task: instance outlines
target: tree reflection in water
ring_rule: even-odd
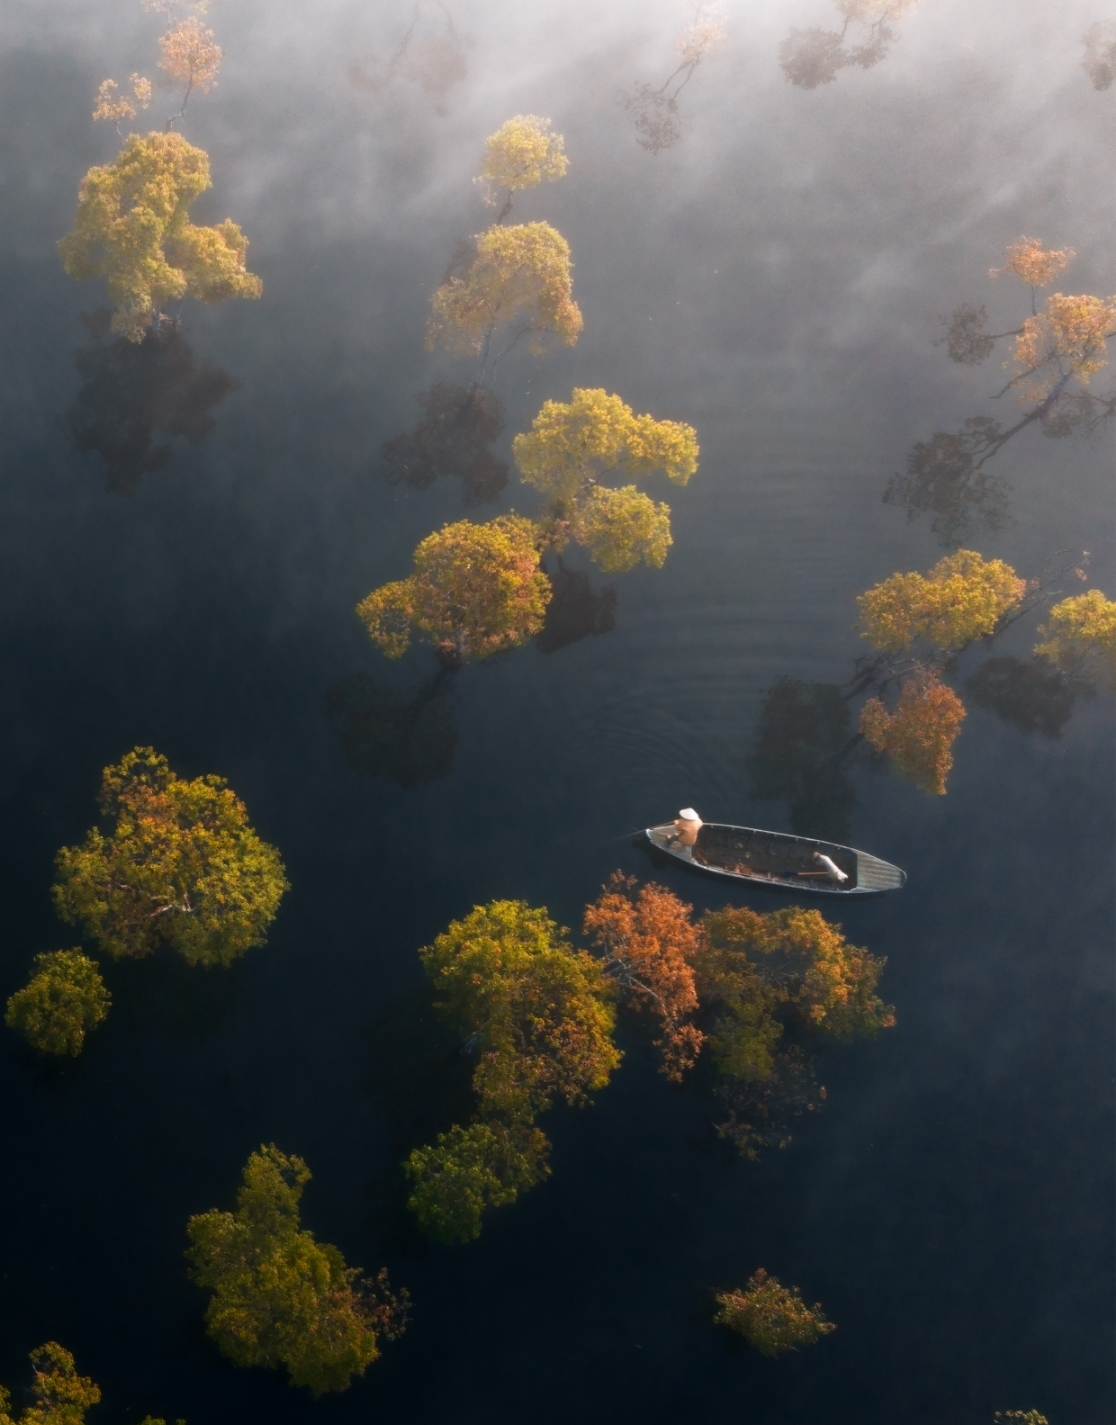
[[[769,688],[762,702],[751,754],[746,761],[755,799],[787,802],[793,832],[842,843],[848,840],[851,816],[856,800],[856,790],[845,768],[846,761],[864,743],[860,735],[851,731],[850,691],[836,684],[806,683],[792,677],[781,677]]]
[[[432,486],[440,475],[461,480],[466,506],[495,500],[507,485],[509,467],[494,457],[488,447],[497,439],[504,426],[504,407],[494,393],[478,386],[468,388],[448,383],[438,383],[416,398],[424,414],[412,433],[393,437],[383,445],[384,473],[388,483],[422,490]]]
[[[438,100],[435,107],[437,113],[443,116],[448,112],[442,101],[452,88],[464,81],[468,73],[466,53],[474,41],[459,37],[448,9],[439,0],[424,14],[423,0],[416,0],[410,24],[396,50],[386,62],[374,56],[363,63],[350,63],[347,72],[349,82],[356,88],[377,94],[389,86],[395,77],[399,77],[417,84],[422,91]]]
[[[413,692],[379,685],[365,673],[348,676],[327,689],[326,697],[331,720],[349,764],[362,775],[385,778],[406,789],[449,774],[459,738],[453,727],[449,695],[452,689],[452,671],[444,668]]]
[[[1024,732],[1037,732],[1047,737],[1059,738],[1079,696],[1092,696],[1093,690],[1088,684],[1072,682],[1044,659],[1034,658],[1027,662],[1011,656],[987,659],[966,683],[966,690],[976,703]]]
[[[121,494],[134,494],[145,475],[168,465],[173,453],[169,444],[156,442],[159,434],[198,445],[216,424],[210,412],[242,384],[215,362],[198,363],[177,326],[167,322],[136,344],[120,336],[106,342],[112,313],[104,309],[81,316],[90,338],[75,354],[74,363],[85,383],[62,422],[80,451],[98,453],[104,462],[106,489]]]
[[[615,628],[616,589],[610,585],[594,591],[587,577],[580,573],[567,569],[559,555],[556,570],[545,570],[553,591],[546,612],[543,629],[535,638],[535,645],[544,653],[553,653],[590,635],[599,635]]]

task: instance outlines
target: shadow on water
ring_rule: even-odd
[[[394,1001],[367,1026],[368,1068],[364,1086],[386,1119],[390,1163],[367,1187],[372,1211],[386,1251],[416,1256],[426,1251],[426,1241],[406,1206],[409,1187],[401,1166],[413,1148],[430,1143],[455,1122],[467,1122],[477,1107],[471,1084],[474,1063],[462,1050],[462,1038],[435,1013],[430,987],[425,982]]]
[[[1046,661],[1035,658],[1025,661],[1012,657],[998,657],[986,660],[966,683],[966,690],[977,704],[1026,733],[1037,732],[1049,738],[1059,738],[1078,698],[1092,695],[1093,690],[1087,685],[1072,683]]]
[[[541,652],[551,654],[589,636],[603,634],[614,629],[617,594],[613,586],[606,586],[594,591],[586,575],[567,569],[559,555],[555,571],[545,570],[551,585],[551,599],[547,607],[543,629],[533,640]]]
[[[793,832],[839,843],[847,843],[857,791],[844,766],[861,745],[861,738],[851,731],[851,715],[846,692],[840,685],[805,682],[782,676],[769,688],[762,701],[752,751],[744,763],[751,779],[751,794],[756,800],[786,802]]]
[[[169,947],[161,947],[154,955],[139,960],[115,962],[101,959],[100,968],[113,1002],[103,1032],[143,1033],[155,1028],[179,1040],[203,1044],[220,1029],[239,999],[244,980],[245,966],[243,959],[228,967],[190,965]]]
[[[75,353],[74,363],[85,384],[61,422],[79,451],[97,453],[104,463],[106,489],[119,494],[133,495],[146,475],[165,467],[173,457],[170,444],[157,442],[159,436],[182,439],[196,447],[215,426],[211,411],[242,386],[240,381],[214,362],[199,363],[177,327],[169,323],[137,344],[120,337],[108,340],[111,311],[101,309],[81,317],[90,339]]]
[[[383,444],[384,475],[388,483],[421,490],[431,487],[440,476],[460,480],[466,506],[494,501],[508,484],[509,467],[492,454],[489,447],[499,436],[504,426],[504,407],[494,393],[479,387],[468,388],[448,383],[438,383],[416,398],[424,414],[412,433],[397,435]]]
[[[361,775],[384,778],[406,789],[450,774],[459,737],[452,725],[452,710],[449,696],[453,686],[453,671],[443,668],[432,678],[411,691],[382,686],[365,673],[350,675],[330,687],[325,694],[331,721],[349,764]]]

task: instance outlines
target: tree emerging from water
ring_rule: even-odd
[[[210,227],[195,226],[189,219],[189,206],[211,183],[207,155],[174,132],[130,135],[113,163],[90,169],[81,183],[75,227],[58,245],[66,272],[78,280],[104,278],[115,309],[111,328],[138,344],[173,304],[191,297],[209,306],[231,298],[259,298],[263,283],[246,269],[247,239],[230,219]]]
[[[1033,649],[1036,655],[1057,667],[1062,674],[1087,685],[1101,683],[1111,689],[1116,687],[1116,602],[1107,599],[1099,590],[1093,589],[1083,594],[1063,600],[1050,609],[1047,624],[1038,630],[1042,641]]]
[[[311,1174],[305,1162],[268,1144],[249,1156],[234,1213],[214,1209],[188,1220],[190,1278],[213,1293],[205,1313],[206,1330],[224,1355],[238,1365],[286,1369],[291,1385],[308,1387],[315,1395],[344,1390],[379,1357],[379,1339],[394,1340],[405,1327],[409,1301],[407,1293],[392,1294],[384,1271],[373,1280],[363,1279],[358,1268],[349,1268],[337,1247],[319,1242],[300,1223],[300,1199]]]
[[[773,1357],[815,1342],[837,1328],[824,1317],[820,1303],[807,1308],[797,1287],[786,1287],[760,1267],[749,1279],[745,1287],[716,1295],[717,1311],[713,1320],[744,1337],[762,1355]]]
[[[288,885],[278,851],[260,839],[248,822],[246,809],[221,777],[211,775],[188,781],[175,776],[164,756],[141,746],[104,771],[99,808],[112,825],[107,835],[94,827],[81,845],[59,850],[53,900],[62,920],[82,926],[86,935],[113,958],[146,956],[168,943],[191,964],[227,965],[253,947],[262,944]]]
[[[701,61],[721,44],[725,39],[724,16],[721,6],[701,0],[683,0],[683,6],[690,14],[689,24],[676,36],[675,47],[680,63],[659,87],[642,80],[633,84],[620,101],[635,126],[637,144],[646,151],[656,154],[674,145],[682,137],[684,120],[678,101],[681,92],[691,80]]]
[[[873,748],[889,757],[896,771],[929,794],[946,795],[947,779],[953,764],[952,748],[967,714],[962,700],[943,682],[935,669],[918,666],[902,682],[897,706],[891,712],[880,697],[869,699],[861,710],[860,730]]]
[[[35,955],[35,972],[27,985],[12,995],[7,1002],[5,1021],[8,1027],[20,1033],[33,1048],[44,1054],[78,1056],[83,1048],[86,1035],[106,1018],[112,1001],[95,962],[77,948]]]
[[[10,1391],[0,1384],[0,1425],[40,1425],[84,1425],[86,1411],[101,1402],[101,1392],[92,1380],[77,1373],[73,1355],[55,1342],[48,1342],[30,1353],[34,1376],[31,1388],[32,1402],[17,1418],[10,1413],[12,1404]],[[164,1425],[149,1418],[142,1425]]]
[[[493,194],[501,190],[506,191],[506,199],[496,221],[500,224],[510,211],[515,193],[564,177],[570,163],[565,154],[563,136],[552,132],[551,120],[534,115],[517,115],[503,124],[486,142],[480,182],[486,187],[488,199],[494,204],[499,200]]]
[[[1028,587],[1009,565],[999,560],[986,560],[973,550],[962,550],[941,560],[924,576],[918,573],[896,573],[858,597],[863,637],[879,650],[886,653],[907,652],[921,639],[938,650],[956,652],[978,638],[992,635],[1010,612],[1019,606]]]
[[[810,90],[835,80],[839,70],[848,67],[871,68],[885,57],[891,45],[898,37],[897,23],[915,4],[917,0],[834,0],[835,8],[844,19],[840,31],[813,27],[802,30],[792,27],[779,47],[779,62],[787,79],[796,86]],[[851,31],[857,42],[846,47],[845,41]]]

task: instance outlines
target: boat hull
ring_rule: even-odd
[[[678,845],[673,822],[645,829],[646,841],[658,852],[698,872],[743,885],[810,897],[877,896],[904,886],[907,874],[896,866],[855,848],[788,834],[717,823],[704,824],[694,848]],[[846,883],[836,884],[827,877],[815,873],[814,852],[820,852],[834,861],[849,876]]]

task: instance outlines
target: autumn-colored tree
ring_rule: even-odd
[[[18,1417],[19,1425],[84,1425],[86,1411],[100,1402],[101,1392],[92,1380],[76,1373],[73,1355],[55,1342],[48,1342],[30,1353],[34,1377],[31,1389],[32,1401]],[[16,1425],[16,1417],[11,1416],[11,1395],[7,1389],[0,1385],[0,1425]],[[162,1425],[164,1423],[147,1420],[143,1425]]]
[[[931,794],[945,795],[947,777],[953,763],[952,748],[966,714],[962,701],[939,677],[935,670],[918,666],[903,682],[897,707],[892,714],[879,697],[870,698],[861,710],[860,729],[875,751],[889,755],[897,771]]]
[[[637,881],[616,871],[596,901],[586,907],[582,931],[601,954],[603,966],[635,1006],[648,1009],[661,1021],[660,1037],[653,1042],[661,1051],[663,1074],[677,1083],[696,1060],[704,1037],[691,1021],[698,1005],[693,964],[703,938],[692,920],[692,908],[655,882],[644,885],[636,892]]]
[[[1116,602],[1107,599],[1099,590],[1093,589],[1081,595],[1065,599],[1050,608],[1048,623],[1038,630],[1042,641],[1035,646],[1034,653],[1054,664],[1065,673],[1088,682],[1103,682],[1110,687],[1116,687]]]
[[[687,424],[635,414],[620,398],[601,389],[575,388],[569,403],[545,402],[528,432],[516,436],[511,449],[524,481],[540,491],[548,501],[542,525],[554,546],[561,549],[569,538],[585,545],[597,563],[607,572],[625,572],[641,562],[661,568],[671,541],[668,506],[650,499],[631,484],[615,489],[601,482],[618,474],[640,478],[660,469],[674,485],[685,486],[697,469],[699,449],[695,430]]]
[[[169,303],[192,297],[209,306],[232,297],[257,298],[263,290],[260,279],[246,270],[247,239],[230,219],[209,228],[190,223],[187,209],[197,196],[211,186],[207,155],[175,133],[154,133],[145,136],[131,135],[112,164],[91,168],[81,182],[75,228],[58,245],[66,272],[78,280],[105,278],[116,311],[111,326],[129,339],[139,343]]]
[[[537,530],[530,520],[511,514],[481,525],[462,520],[426,537],[414,550],[414,574],[374,590],[356,608],[372,639],[390,659],[403,656],[415,630],[431,641],[444,661],[478,660],[523,644],[540,631],[551,589],[540,565]]]
[[[1019,1422],[1019,1425],[1049,1425],[1047,1418],[1036,1409],[1026,1410],[1011,1410],[1003,1412],[996,1411],[993,1418],[994,1425],[998,1425],[1002,1422],[1008,1421]]]
[[[8,1027],[22,1034],[34,1048],[44,1053],[77,1056],[82,1050],[86,1033],[104,1020],[112,1001],[95,963],[77,948],[39,954],[35,958],[35,972],[29,983],[10,997],[7,1003],[5,1022]]]
[[[634,122],[638,144],[646,150],[656,154],[673,145],[682,136],[683,121],[677,97],[689,82],[702,59],[723,42],[725,36],[723,11],[720,6],[707,3],[703,0],[683,0],[683,5],[690,13],[690,23],[676,35],[675,46],[680,63],[661,85],[656,87],[646,82],[636,82],[623,98],[622,103]]]
[[[760,1267],[749,1279],[745,1288],[715,1295],[718,1308],[714,1321],[741,1335],[764,1356],[773,1357],[802,1345],[811,1344],[837,1328],[825,1318],[819,1303],[810,1308],[804,1303],[797,1287],[784,1288],[778,1280]]]
[[[104,772],[99,807],[114,822],[107,836],[94,827],[82,845],[60,849],[56,861],[58,877],[52,894],[61,919],[82,925],[86,935],[114,958],[148,955],[167,942],[191,964],[226,965],[263,941],[288,885],[277,849],[262,841],[249,824],[245,807],[220,777],[211,775],[189,781],[176,777],[164,756],[139,746]]]
[[[408,1203],[424,1233],[433,1240],[452,1244],[473,1241],[480,1235],[485,1210],[512,1204],[522,1192],[544,1181],[550,1171],[546,1160],[550,1144],[541,1130],[521,1123],[506,1124],[495,1121],[477,1121],[466,1127],[455,1125],[446,1133],[438,1135],[436,1145],[414,1149],[403,1167],[413,1186]]]
[[[810,90],[834,80],[839,69],[851,66],[869,69],[885,57],[891,44],[898,36],[897,23],[917,0],[834,0],[835,7],[844,19],[841,31],[834,31],[813,27],[803,30],[792,27],[779,47],[779,61],[786,77],[792,84]],[[859,43],[845,49],[843,44],[851,26],[859,30]]]
[[[1021,602],[1027,586],[1003,560],[985,560],[975,551],[961,550],[941,560],[924,576],[916,572],[895,574],[858,597],[863,637],[882,652],[892,653],[909,650],[919,637],[941,650],[958,651],[976,638],[991,635],[1005,615]]]
[[[168,122],[168,128],[184,115],[191,94],[195,88],[204,94],[215,86],[223,52],[215,42],[213,32],[201,23],[196,15],[190,15],[176,24],[158,40],[162,56],[158,63],[170,82],[186,86],[181,108]]]
[[[511,346],[526,334],[530,348],[536,354],[544,350],[544,337],[551,333],[567,346],[575,345],[583,325],[582,315],[572,295],[572,263],[568,244],[560,233],[543,221],[505,227],[497,225],[460,246],[432,300],[432,313],[427,330],[428,349],[444,346],[482,357],[482,375],[490,355],[493,334],[498,326],[512,324],[516,329]]]
[[[337,1247],[317,1242],[312,1232],[300,1227],[299,1199],[311,1175],[304,1161],[268,1145],[249,1155],[234,1213],[214,1209],[188,1220],[190,1278],[213,1293],[205,1312],[206,1329],[224,1355],[238,1365],[286,1368],[292,1385],[309,1387],[315,1395],[345,1389],[379,1357],[378,1338],[394,1339],[406,1325],[407,1292],[392,1296],[383,1272],[373,1281],[362,1279],[358,1268],[349,1268]]]
[[[570,946],[567,933],[541,911],[518,901],[493,901],[454,923],[419,953],[435,991],[439,1012],[470,1036],[478,1057],[472,1080],[484,1114],[526,1121],[561,1098],[571,1105],[585,1104],[592,1093],[604,1087],[621,1058],[612,1041],[615,1020],[610,983],[597,959]]]
[[[554,181],[564,176],[568,168],[562,135],[551,132],[551,120],[533,115],[518,115],[506,121],[486,142],[480,180],[494,188],[506,190],[507,197],[496,223],[501,223],[511,208],[515,193],[537,185],[544,181]]]
[[[1083,40],[1085,50],[1082,65],[1095,90],[1102,91],[1111,87],[1116,77],[1116,21],[1109,20],[1096,22],[1084,33]]]
[[[91,117],[96,121],[109,121],[117,125],[118,131],[120,121],[134,119],[140,109],[147,109],[152,99],[152,87],[149,80],[137,73],[133,73],[130,78],[131,93],[120,91],[116,82],[111,79],[104,80],[99,87],[96,104]]]

